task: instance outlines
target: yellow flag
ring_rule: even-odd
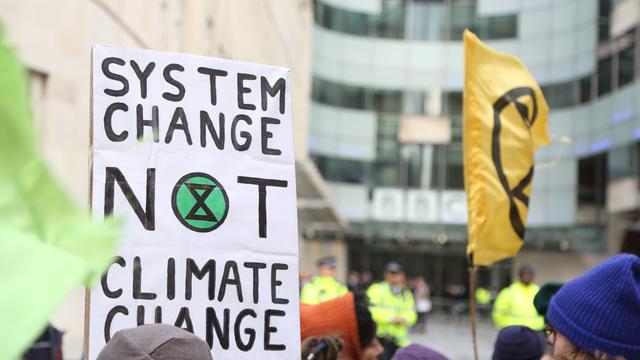
[[[547,128],[548,106],[538,85],[525,67],[517,58],[497,52],[487,47],[471,31],[465,30],[464,35],[465,62],[464,103],[463,109],[464,125],[464,170],[468,207],[468,231],[469,239],[467,252],[471,257],[474,265],[489,265],[501,259],[513,256],[518,252],[523,243],[534,168],[534,152],[538,147],[550,143]]]

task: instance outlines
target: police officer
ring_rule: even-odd
[[[495,301],[492,314],[495,325],[499,329],[509,326],[516,325],[526,326],[534,330],[539,331],[543,330],[544,326],[544,318],[538,314],[533,303],[534,298],[539,290],[539,286],[533,283],[534,271],[530,266],[524,266],[519,269],[519,280],[501,291]]]
[[[345,295],[348,291],[347,287],[336,280],[336,261],[334,257],[327,257],[319,260],[317,264],[318,266],[318,275],[313,277],[303,288],[301,294],[301,304],[313,305],[336,298],[340,296]]]
[[[370,302],[370,309],[372,317],[377,324],[377,334],[385,350],[379,359],[391,359],[397,348],[406,346],[410,344],[409,333],[409,328],[417,321],[417,315],[414,298],[412,292],[406,287],[406,278],[401,265],[396,262],[390,262],[385,267],[385,281],[372,284],[366,292]]]

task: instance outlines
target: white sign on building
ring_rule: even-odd
[[[466,195],[464,191],[455,191],[443,191],[440,195],[440,199],[441,219],[444,223],[453,224],[466,224],[467,220],[468,212],[467,208]]]
[[[400,189],[388,188],[376,188],[373,193],[372,205],[372,213],[371,215],[372,219],[380,221],[401,221],[405,218],[404,214],[405,210],[404,191]]]
[[[438,220],[439,204],[438,192],[430,190],[409,190],[407,194],[407,221],[418,223],[437,223]]]
[[[300,353],[297,220],[289,70],[281,68],[191,55],[103,46],[93,48],[92,89],[93,152],[92,177],[92,209],[95,217],[113,214],[124,222],[124,232],[116,258],[90,296],[88,359],[93,360],[117,330],[157,322],[176,325],[194,333],[208,342],[215,359],[295,359]]]

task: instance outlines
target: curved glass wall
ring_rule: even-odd
[[[468,28],[484,39],[500,39],[515,38],[517,34],[517,15],[508,15],[481,17],[476,16],[476,1],[467,1],[439,2],[420,0],[409,1],[403,0],[382,0],[379,14],[363,13],[331,6],[320,1],[315,1],[315,24],[330,30],[353,35],[370,37],[427,41],[461,40],[464,29]]]
[[[435,96],[441,97],[442,114],[451,115],[462,115],[462,95],[461,91],[447,92],[436,92],[430,95],[426,91],[404,90],[389,90],[342,84],[314,76],[312,88],[312,99],[317,103],[345,108],[388,113],[423,114],[427,113],[426,104],[427,98],[431,99]]]

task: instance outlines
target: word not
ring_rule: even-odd
[[[135,213],[143,227],[147,230],[151,231],[155,231],[155,190],[156,168],[150,168],[146,169],[146,201],[144,209],[121,170],[116,167],[106,167],[105,171],[104,210],[104,216],[113,214],[114,208],[115,184],[117,183],[127,201]],[[272,187],[287,188],[289,183],[285,180],[256,178],[256,177],[237,176],[237,184],[257,185],[258,195],[258,199],[257,203],[258,209],[258,234],[260,238],[267,238],[267,188]],[[192,227],[187,227],[195,231]]]

